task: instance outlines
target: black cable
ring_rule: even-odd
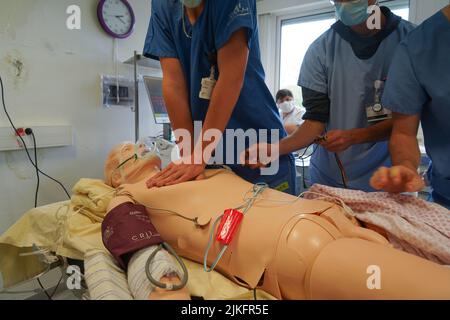
[[[62,280],[63,280],[64,275],[62,271],[61,270],[62,274],[54,290],[50,296],[52,298],[53,298],[58,289],[59,285],[60,285]]]
[[[302,161],[302,180],[304,189],[307,189],[308,187],[305,180],[305,169],[304,160],[313,156],[316,152],[318,148],[318,145],[314,143],[313,143],[308,146],[305,149],[302,155],[300,155],[296,158]],[[306,156],[306,154],[309,148],[315,144],[314,148],[312,153]]]
[[[67,190],[62,183],[43,172],[41,171],[33,161],[30,155],[29,151],[25,142],[23,138],[19,135],[18,136],[21,141],[23,145],[29,160],[39,173],[60,185],[66,194],[69,199],[71,198],[70,195]],[[15,133],[19,132],[18,131],[11,119],[8,112],[6,107],[4,93],[4,87],[2,79],[0,75],[0,82],[2,101],[3,108],[8,119]]]
[[[36,279],[42,289],[46,296],[47,296],[48,300],[52,300],[52,298],[48,293],[42,284],[39,278]]]
[[[257,296],[256,289],[257,288],[253,289],[254,300],[256,301],[257,300]]]
[[[33,143],[35,160],[36,175],[37,181],[35,194],[34,207],[37,208],[38,204],[38,198],[40,183],[40,175],[38,169],[38,165],[37,146],[36,139],[33,131],[31,129],[31,135],[33,139]]]
[[[343,184],[344,188],[347,189],[348,189],[348,186],[346,172],[341,160],[340,159],[339,155],[336,152],[335,154],[335,158],[340,171]]]

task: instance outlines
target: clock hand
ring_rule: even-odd
[[[124,24],[126,24],[124,20],[122,20],[123,15],[117,15],[119,16],[114,16]]]

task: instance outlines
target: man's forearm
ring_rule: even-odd
[[[317,139],[317,137],[324,133],[325,128],[325,124],[321,122],[309,120],[306,120],[302,125],[298,127],[296,131],[291,135],[280,141],[279,146],[279,151],[280,155],[285,155],[309,146]]]
[[[366,128],[360,128],[352,129],[351,132],[354,140],[354,144],[359,144],[375,142],[384,141],[388,140],[391,134],[393,125],[393,120],[386,120]]]
[[[223,133],[230,119],[241,92],[243,79],[228,79],[226,76],[222,77],[217,82],[216,86],[213,93],[208,111],[202,130],[203,135],[211,129],[218,130],[218,132]],[[212,141],[208,141],[209,139],[203,138],[201,146],[197,141],[196,147],[197,152],[202,152],[208,145],[210,150],[214,150],[217,146],[220,140],[216,139]],[[205,157],[210,157],[212,154],[205,154]]]
[[[394,132],[391,138],[390,143],[390,150],[392,161],[394,166],[402,165],[407,167],[413,170],[418,170],[420,163],[420,150],[418,144],[417,138],[413,136],[403,134]]]

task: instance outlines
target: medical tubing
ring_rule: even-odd
[[[211,247],[213,242],[214,233],[219,222],[222,219],[223,215],[220,215],[216,220],[213,225],[212,230],[211,228],[209,239],[206,250],[205,250],[203,266],[204,266],[204,271],[209,273],[213,271],[219,262],[225,252],[228,248],[228,245],[225,245],[221,250],[210,268],[208,268],[207,264],[207,260],[209,253]],[[242,212],[244,216],[250,209],[254,204],[257,199],[269,186],[264,183],[258,183],[253,186],[253,194],[251,198],[244,200],[246,201],[246,203],[234,209],[239,210],[244,208],[243,212]]]
[[[31,164],[44,176],[60,185],[66,194],[69,199],[71,198],[70,195],[67,190],[62,183],[48,175],[40,170],[36,164],[33,161],[30,154],[26,144],[22,137],[19,134],[18,137],[21,141],[23,145],[29,160],[30,160]],[[15,133],[18,133],[17,129],[11,119],[7,110],[5,102],[4,93],[4,87],[2,79],[0,75],[0,82],[2,101],[3,107],[6,115]]]
[[[200,225],[198,222],[198,217],[193,218],[189,218],[181,214],[171,210],[157,208],[146,206],[145,207],[150,210],[166,212],[166,214],[174,215],[188,221],[190,221],[194,223],[196,227],[199,227]],[[156,212],[155,214],[157,214]]]
[[[345,169],[339,156],[336,152],[335,154],[335,158],[340,171],[343,184],[344,188],[347,189],[348,189],[347,177]]]
[[[212,268],[208,268],[207,264],[207,260],[211,246],[212,246],[214,236],[214,232],[216,228],[218,223],[219,223],[223,216],[224,215],[220,215],[215,221],[211,230],[206,250],[205,250],[203,266],[204,266],[204,271],[209,273],[213,271],[224,254],[228,247],[227,245],[223,247],[221,251],[216,258],[211,267]]]
[[[157,249],[152,252],[146,263],[145,269],[148,280],[155,286],[169,291],[175,291],[180,290],[185,287],[188,281],[188,272],[186,267],[184,263],[175,251],[169,244],[164,242],[165,243],[160,244]],[[162,283],[153,278],[151,274],[150,267],[157,253],[162,249],[166,249],[169,253],[173,255],[181,267],[182,267],[183,273],[181,284],[177,285],[171,285]]]

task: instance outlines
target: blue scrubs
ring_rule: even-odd
[[[405,41],[401,43],[394,58],[393,65],[390,71],[384,94],[383,101],[394,112],[411,115],[420,114],[421,118],[427,152],[433,163],[430,175],[430,181],[434,190],[433,195],[434,201],[450,208],[450,22],[442,12],[438,12],[410,34]]]
[[[382,81],[386,79],[392,58],[398,45],[414,27],[411,23],[401,20],[386,10],[390,23],[397,23],[395,29],[381,41],[375,53],[369,57],[360,58],[355,54],[351,43],[332,28],[319,37],[309,48],[305,57],[301,70],[298,85],[327,95],[330,100],[330,115],[326,130],[346,130],[369,127],[365,108],[374,103],[374,83],[377,79]],[[391,166],[391,162],[388,147],[388,141],[383,142],[354,145],[339,154],[342,163],[347,175],[349,188],[370,192],[375,190],[368,184],[372,175],[380,166]],[[317,183],[334,187],[343,187],[342,177],[334,154],[319,146],[311,161],[310,173],[312,183]]]
[[[255,0],[205,0],[204,9],[193,26],[185,14],[182,3],[178,0],[152,0],[152,14],[144,50],[146,56],[156,59],[164,57],[169,58],[177,58],[182,65],[190,95],[190,105],[193,121],[204,121],[209,107],[209,100],[199,98],[202,78],[210,77],[211,65],[211,54],[221,49],[228,41],[234,32],[242,28],[246,28],[248,40],[249,56],[242,91],[226,129],[257,129],[278,130],[280,139],[286,136],[275,102],[265,83],[265,75],[261,61],[258,35],[256,5]],[[262,182],[268,183],[272,188],[294,194],[296,189],[296,175],[294,159],[292,155],[280,157],[278,174],[263,177],[259,169],[253,170],[238,164],[239,150],[235,150],[234,161],[229,161],[225,151],[227,146],[234,142],[224,136],[223,141],[223,152],[216,150],[216,154],[224,153],[224,163],[243,178],[253,183]],[[214,76],[217,80],[221,70]],[[277,142],[270,140],[270,133],[268,142]]]

